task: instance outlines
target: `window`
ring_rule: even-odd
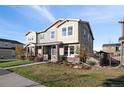
[[[62,28],[62,36],[66,36],[66,28]]]
[[[64,46],[64,56],[72,56],[74,53],[74,46]]]
[[[116,51],[119,51],[119,46],[116,46]]]
[[[88,33],[88,40],[90,43],[90,35]]]
[[[64,55],[67,56],[68,56],[68,46],[64,46]]]
[[[72,35],[72,28],[73,30],[72,26],[69,26],[68,29],[68,35]]]
[[[88,43],[85,41],[87,41],[86,38],[86,31],[87,30],[83,29],[84,34],[83,32],[84,36],[84,39],[83,37],[84,41],[84,44]]]
[[[51,33],[51,38],[55,38],[55,32],[53,30]]]
[[[74,54],[74,46],[70,46],[70,55]]]

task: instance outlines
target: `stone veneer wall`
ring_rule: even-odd
[[[77,63],[80,62],[80,59],[76,57],[67,57],[67,59],[69,62],[73,62]]]

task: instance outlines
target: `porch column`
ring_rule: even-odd
[[[26,57],[28,57],[28,47],[26,47]]]
[[[43,54],[44,49],[43,51],[43,46],[41,46],[41,56],[43,57],[44,52]]]
[[[59,45],[56,45],[56,61],[59,61]]]
[[[122,20],[118,22],[121,23],[122,27],[122,35],[119,39],[119,40],[121,43],[121,49],[120,54],[121,58],[120,62],[120,66],[123,65],[124,65],[124,20]]]
[[[34,51],[34,55],[37,56],[37,46],[35,44]]]

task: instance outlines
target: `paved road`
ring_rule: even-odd
[[[45,87],[45,86],[40,84],[28,79],[17,74],[4,69],[0,69],[0,87]]]

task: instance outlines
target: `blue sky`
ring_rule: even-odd
[[[94,43],[94,48],[95,50],[99,50],[102,48],[102,44],[107,43],[116,43],[118,42],[118,38],[121,36],[121,25],[117,22],[121,19],[124,18],[124,6],[104,6],[86,5],[78,6],[80,5],[70,6],[71,5],[67,6],[43,6],[14,6],[10,5],[12,6],[0,6],[0,38],[4,38],[17,40],[21,42],[25,42],[25,33],[29,31],[41,31],[51,24],[53,22],[58,19],[63,18],[76,18],[81,19],[85,21],[89,21],[94,37],[95,38]]]

